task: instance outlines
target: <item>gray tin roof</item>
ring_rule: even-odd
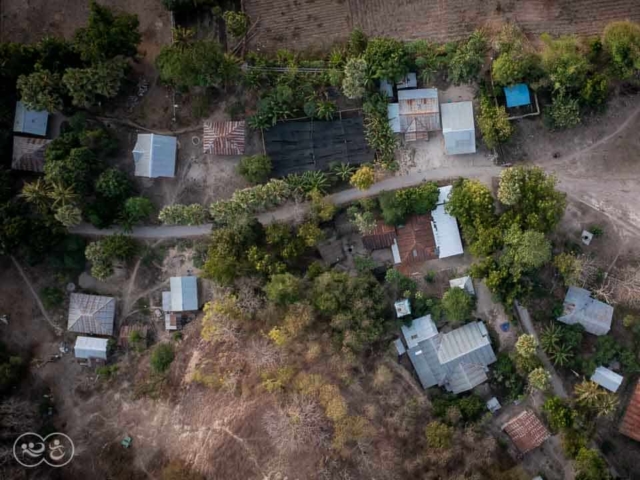
[[[608,333],[610,329],[614,310],[612,306],[591,297],[591,293],[588,290],[573,286],[569,287],[564,302],[564,310],[563,315],[557,319],[565,324],[574,324],[578,323],[584,326],[586,331],[595,335],[604,335]]]
[[[115,299],[110,297],[72,293],[70,297],[70,302],[68,320],[68,330],[73,332],[84,333],[88,333],[111,336],[113,333],[113,328],[115,313]]]
[[[20,100],[16,104],[16,109],[14,123],[14,132],[24,133],[41,136],[46,136],[47,132],[48,116],[49,115],[47,111],[41,111],[29,110]]]
[[[615,393],[618,389],[622,383],[624,378],[620,375],[603,366],[599,366],[595,371],[590,380],[610,391]]]
[[[171,311],[174,312],[191,311],[198,310],[198,302],[197,277],[193,276],[188,276],[184,277],[170,277],[171,295]]]
[[[163,177],[175,177],[175,170],[177,146],[177,140],[175,137],[153,134],[139,134],[133,150],[133,155],[135,163],[135,175],[152,178]]]
[[[476,152],[475,135],[475,131],[472,102],[468,101],[467,102],[445,103],[441,104],[442,125],[442,129],[445,141],[445,151],[449,155],[472,153]]]

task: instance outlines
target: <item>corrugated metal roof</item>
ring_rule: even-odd
[[[406,349],[400,338],[397,339],[393,341],[394,345],[399,356],[403,355],[406,353]]]
[[[424,215],[413,215],[407,219],[404,226],[396,227],[398,251],[401,263],[408,264],[418,262],[423,262],[427,260],[438,258],[436,251],[436,242],[434,238],[434,233],[431,227],[432,221],[431,215],[428,214]]]
[[[32,138],[28,137],[14,136],[13,141],[13,151],[11,168],[15,170],[31,171],[40,173],[44,172],[45,155],[46,147],[52,141],[44,138]]]
[[[115,299],[110,297],[72,293],[70,297],[70,303],[68,319],[68,330],[73,332],[84,333],[89,333],[109,336],[113,334],[113,326],[115,314]]]
[[[531,410],[526,410],[510,420],[502,428],[512,440],[521,453],[526,453],[542,444],[546,439],[550,437],[550,434],[544,425]]]
[[[475,291],[472,279],[469,275],[464,277],[457,278],[449,281],[451,288],[460,288],[464,290],[471,295],[475,295]]]
[[[585,330],[590,333],[600,336],[608,333],[611,327],[614,308],[607,304],[591,297],[591,291],[574,286],[570,286],[564,300],[564,309],[563,316],[558,318],[559,321],[568,324],[574,324],[578,323],[584,326]]]
[[[447,381],[445,385],[447,389],[454,394],[458,394],[470,390],[483,383],[487,380],[486,369],[483,365],[462,363],[447,377]]]
[[[414,90],[403,90],[398,92],[400,131],[405,134],[405,140],[410,141],[414,141],[428,137],[428,132],[440,130],[440,122],[439,105],[437,89],[418,89]]]
[[[472,322],[442,335],[440,346],[438,352],[438,356],[440,363],[445,364],[453,361],[461,357],[490,344],[490,339],[486,330],[480,328],[481,322]]]
[[[235,121],[219,122],[205,121],[203,129],[203,145],[204,153],[216,155],[240,155],[244,154],[245,148],[245,121]]]
[[[377,250],[391,247],[397,237],[396,231],[395,227],[385,224],[383,220],[377,219],[375,229],[368,234],[362,236],[362,239],[364,247],[370,250]]]
[[[198,302],[197,277],[193,276],[188,276],[184,277],[170,277],[171,297],[171,311],[174,312],[191,311],[198,310]]]
[[[84,359],[93,358],[107,359],[107,350],[108,340],[101,338],[78,336],[74,348],[74,353],[75,357]]]
[[[163,311],[168,312],[172,311],[171,310],[171,304],[172,306],[171,300],[172,296],[170,291],[165,291],[163,292],[162,293],[162,305]]]
[[[152,178],[163,177],[169,177],[171,178],[175,176],[175,170],[177,146],[177,140],[175,137],[153,134],[139,134],[133,150],[133,155],[135,163],[135,175]]]
[[[387,105],[387,109],[389,124],[391,128],[394,133],[401,133],[402,131],[400,122],[399,103],[392,103]]]
[[[445,103],[441,105],[442,117],[442,129],[444,137],[446,153],[450,155],[472,153],[476,152],[475,133],[472,102],[457,102],[455,103]]]
[[[417,75],[413,72],[409,72],[408,74],[397,82],[396,83],[398,90],[404,89],[415,88],[417,87]]]
[[[637,441],[640,441],[640,379],[635,387],[628,404],[623,418],[619,428],[619,432]]]
[[[444,205],[438,205],[435,210],[431,212],[432,220],[432,226],[434,237],[438,250],[438,258],[444,258],[464,254],[461,237],[456,219],[450,215],[446,213]]]
[[[14,123],[14,132],[24,133],[41,136],[46,136],[47,132],[48,116],[49,115],[47,111],[40,111],[30,110],[19,100],[16,104],[16,109]]]
[[[407,344],[408,348],[412,348],[418,346],[420,342],[428,339],[438,334],[438,330],[430,315],[427,315],[413,320],[410,325],[404,325],[400,328]]]
[[[527,85],[522,83],[511,86],[504,87],[504,91],[506,98],[506,102],[507,108],[517,107],[521,106],[530,105],[531,101],[529,89]]]
[[[610,391],[615,393],[623,382],[623,377],[607,368],[602,366],[596,368],[594,373],[591,377],[591,381],[592,381],[605,388]]]
[[[447,203],[452,190],[452,185],[448,185],[448,186],[439,187],[439,195],[437,203],[437,205],[439,205]]]

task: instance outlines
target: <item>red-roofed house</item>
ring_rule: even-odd
[[[549,431],[533,412],[529,410],[526,410],[510,420],[502,426],[502,430],[508,435],[522,454],[524,454],[540,446],[550,435]]]
[[[640,441],[640,380],[636,385],[619,428],[619,432],[637,441]]]

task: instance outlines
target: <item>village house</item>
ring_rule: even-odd
[[[92,295],[77,293],[72,293],[70,297],[70,302],[68,318],[68,331],[72,332],[108,336],[112,336],[114,328],[115,308],[116,300],[111,297]]]
[[[176,137],[153,134],[139,134],[136,143],[132,152],[135,164],[135,176],[152,178],[165,177],[173,178],[175,176],[177,145],[177,141]]]
[[[585,289],[573,286],[570,286],[564,300],[563,309],[563,315],[556,320],[569,325],[581,324],[587,332],[599,336],[605,335],[610,331],[614,310],[612,306],[591,297],[591,292]]]
[[[165,326],[166,330],[177,330],[182,327],[184,313],[199,311],[197,277],[193,276],[185,276],[183,277],[170,277],[170,291],[166,291],[162,292],[162,300],[163,310],[165,314]]]
[[[108,340],[103,338],[81,336],[77,336],[74,348],[74,357],[80,359],[96,359],[107,360]]]
[[[640,442],[640,381],[638,381],[632,394],[621,422],[619,429],[620,433],[632,439]]]
[[[445,387],[447,391],[456,394],[470,390],[487,380],[487,366],[495,362],[496,357],[491,345],[489,334],[483,322],[479,321],[470,323],[446,333],[440,333],[430,315],[413,320],[410,326],[402,326],[402,331],[411,363],[412,363],[422,386],[426,389],[437,385]]]
[[[596,383],[606,389],[614,393],[618,390],[624,380],[623,376],[620,375],[605,367],[601,366],[595,369],[595,371],[590,380]]]
[[[476,153],[475,130],[473,111],[473,105],[471,101],[464,102],[446,103],[441,104],[442,120],[442,130],[444,138],[445,151],[447,155],[454,155]]]
[[[13,132],[44,137],[47,135],[47,130],[49,113],[46,111],[29,110],[20,100],[16,104],[16,108],[14,120],[14,125]]]
[[[545,426],[531,410],[526,410],[514,417],[502,426],[502,430],[509,436],[519,451],[524,454],[542,445],[546,439],[550,438],[550,434]]]

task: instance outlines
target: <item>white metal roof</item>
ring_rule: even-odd
[[[466,102],[444,103],[440,105],[442,120],[442,127],[444,135],[449,132],[473,130],[475,131],[472,101],[464,101]]]
[[[607,304],[591,297],[591,291],[574,286],[570,286],[565,297],[563,315],[557,319],[565,324],[574,324],[579,323],[584,326],[586,331],[595,335],[605,335],[610,331],[614,308]]]
[[[82,336],[78,336],[74,348],[74,353],[76,358],[81,358],[85,359],[90,358],[97,358],[106,359],[107,355],[108,339]]]
[[[448,186],[439,187],[439,195],[438,199],[437,204],[438,205],[444,204],[448,202],[450,194],[452,190],[452,185],[446,185]]]
[[[472,280],[470,276],[466,276],[464,277],[457,278],[449,281],[451,288],[460,288],[464,290],[471,295],[475,295],[475,291]]]
[[[401,133],[400,117],[399,108],[399,103],[392,103],[387,105],[389,124],[391,128],[394,133]]]
[[[410,303],[408,299],[405,299],[397,301],[394,304],[398,319],[399,318],[405,316],[412,314],[411,313]]]
[[[137,141],[133,150],[133,155],[135,163],[135,175],[152,178],[163,177],[175,177],[175,170],[177,146],[177,140],[175,137],[153,134],[138,134]]]
[[[191,311],[198,310],[197,276],[188,276],[184,277],[170,277],[171,297],[171,311],[174,312]]]
[[[438,351],[438,356],[440,363],[444,364],[453,360],[474,350],[490,345],[490,339],[486,328],[482,322],[472,322],[442,335],[441,342]]]
[[[403,90],[398,92],[398,99],[401,103],[402,100],[431,99],[438,99],[438,90],[435,88],[426,88],[428,89],[423,89]],[[434,111],[438,111],[438,104],[433,104]]]
[[[431,315],[427,315],[413,320],[410,325],[403,325],[401,328],[403,335],[407,344],[408,348],[414,348],[421,342],[430,338],[438,334],[438,331],[436,326],[432,319]]]
[[[417,76],[415,72],[411,72],[397,82],[396,83],[398,90],[412,88],[417,88]]]
[[[436,245],[438,249],[439,258],[445,258],[457,255],[462,255],[464,251],[460,234],[457,222],[455,218],[445,212],[445,207],[441,204],[436,207],[431,213],[432,217],[432,228]]]
[[[406,350],[402,342],[403,341],[399,338],[393,341],[394,345],[399,356],[404,355],[406,352]]]
[[[615,393],[618,389],[622,383],[624,378],[620,375],[603,366],[599,366],[595,371],[590,380],[610,391]]]
[[[166,291],[162,292],[162,308],[164,312],[170,312],[172,307],[171,292],[169,291]]]

